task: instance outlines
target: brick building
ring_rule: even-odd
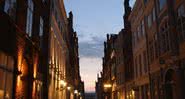
[[[115,47],[116,45],[115,50],[115,57],[116,73],[116,85],[117,97],[118,99],[122,99],[125,97],[122,97],[126,95],[124,95],[125,91],[125,85],[124,87],[125,78],[125,65],[123,59],[124,61],[123,48],[123,44],[124,44],[123,40],[124,30],[121,30],[118,35],[118,37],[115,42],[116,42]]]
[[[124,74],[122,76],[124,77],[119,76],[119,72],[122,71],[119,67],[119,65],[116,65],[117,70],[117,74],[116,79],[118,83],[121,79],[124,79],[123,84],[124,87],[120,89],[124,90],[121,96],[119,89],[119,83],[117,85],[117,94],[119,99],[184,99],[185,97],[183,93],[185,88],[184,83],[185,83],[184,62],[184,56],[185,58],[184,49],[184,28],[185,6],[185,0],[136,0],[135,4],[132,10],[129,6],[129,0],[125,0],[124,3],[125,10],[124,21],[123,38],[121,42],[119,40],[120,36],[119,34],[116,40],[118,43],[122,42],[124,46],[120,48],[122,48],[124,58],[120,61],[124,61],[124,65],[122,66]],[[104,64],[107,64],[108,61],[103,61],[103,71],[105,74],[109,74],[110,70],[105,68]],[[114,50],[119,49],[120,46],[116,46]],[[115,54],[115,57],[119,57],[120,51],[119,54]],[[111,82],[111,88],[113,88],[113,84]],[[101,84],[104,85],[105,81]],[[105,50],[107,47],[105,45]],[[104,76],[101,78],[104,79]],[[111,95],[111,93],[108,94]]]
[[[149,73],[147,51],[148,51],[147,48],[148,47],[147,44],[146,34],[145,25],[145,15],[143,10],[145,6],[141,3],[139,3],[143,1],[137,0],[135,4],[129,17],[129,21],[131,22],[132,40],[133,52],[133,57],[134,63],[133,61],[134,71],[134,89],[132,89],[135,93],[135,95],[131,96],[131,97],[138,97],[142,99],[146,98],[147,99],[151,96],[149,96],[150,91],[149,82]],[[129,94],[127,97],[130,97],[130,96]]]
[[[50,32],[48,36],[48,43],[47,43],[49,48],[48,52],[49,58],[49,64],[48,62],[49,68],[49,77],[48,88],[49,86],[48,93],[48,98],[51,99],[55,98],[56,99],[65,99],[66,97],[66,91],[68,91],[64,88],[67,86],[66,77],[66,71],[67,63],[68,48],[66,40],[68,32],[68,27],[67,16],[65,11],[64,4],[63,0],[53,0],[51,1],[50,24]]]
[[[143,33],[145,36],[145,46],[147,54],[147,59],[143,52],[143,56],[139,57],[142,59],[136,59],[138,63],[135,62],[135,66],[139,66],[141,68],[145,67],[146,69],[145,73],[148,72],[148,75],[145,75],[146,79],[141,76],[144,85],[138,86],[139,90],[137,91],[140,98],[144,99],[148,97],[148,98],[177,99],[183,99],[184,95],[182,94],[184,90],[184,85],[181,83],[184,83],[184,59],[183,46],[184,39],[183,41],[184,30],[183,26],[184,22],[182,19],[184,19],[185,10],[184,7],[184,0],[151,0],[145,1],[137,0],[133,9],[130,18],[131,24],[133,28],[132,33],[136,35],[133,36],[133,40],[137,40]],[[138,22],[134,22],[136,17]],[[141,71],[139,75],[144,75]],[[134,9],[140,9],[140,11],[135,10]],[[137,82],[142,80],[136,80]],[[138,29],[133,30],[138,27]],[[136,41],[138,46],[138,41]],[[138,26],[135,26],[136,23]],[[150,90],[150,93],[147,91]],[[149,80],[149,85],[148,83]]]
[[[68,21],[66,14],[64,5],[63,0],[0,0],[0,34],[1,32],[0,41],[0,76],[1,74],[0,83],[0,98],[3,99],[54,99],[52,98],[59,99],[73,99],[74,91],[68,89],[72,83],[74,89],[80,91],[75,95],[78,95],[77,99],[84,96],[84,84],[81,80],[79,73],[78,41],[77,37],[76,32],[71,33],[68,27],[73,24]],[[68,83],[68,74],[69,70],[75,72],[75,76],[73,73],[74,82]],[[74,65],[74,71],[70,66]],[[69,60],[74,57],[73,61]],[[70,90],[70,94],[68,98],[68,94]],[[72,62],[75,64],[70,64]]]
[[[26,99],[39,98],[37,99],[43,98],[43,81],[41,68],[43,68],[40,62],[40,52],[42,48],[41,44],[41,40],[44,35],[49,32],[48,28],[49,28],[47,24],[49,24],[47,20],[49,15],[49,0],[45,1],[27,0],[2,0],[0,3],[0,27],[1,25],[0,32],[1,33],[0,40],[0,57],[1,55],[0,64],[0,76],[1,74],[0,82],[0,98],[5,99],[12,99],[19,98]]]

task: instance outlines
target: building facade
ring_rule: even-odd
[[[145,18],[144,10],[142,10],[146,7],[141,3],[143,1],[141,0],[137,0],[135,4],[129,17],[129,20],[131,24],[132,38],[133,57],[134,77],[134,87],[133,91],[135,95],[132,94],[131,96],[134,97],[138,97],[141,99],[149,99],[150,95],[149,78],[149,70],[147,53],[148,49],[146,36],[145,23],[146,23]],[[130,97],[129,94],[128,97]]]
[[[49,6],[49,1],[43,1],[39,0],[39,2],[35,0],[2,0],[0,3],[0,20],[1,28],[0,30],[1,34],[0,38],[1,38],[0,48],[1,60],[0,58],[1,63],[0,76],[1,74],[0,84],[0,98],[3,99],[15,99],[19,98],[26,99],[31,99],[33,98],[38,99],[42,99],[43,97],[43,80],[42,76],[43,72],[41,70],[42,66],[40,62],[40,52],[42,48],[41,44],[41,40],[44,33],[48,33],[47,27],[48,29],[49,27],[45,24],[49,24],[47,22],[49,10],[48,8]]]
[[[185,0],[136,0],[136,1],[132,9],[129,5],[129,0],[125,0],[124,3],[125,10],[124,21],[124,29],[122,30],[123,36],[119,34],[116,40],[115,52],[114,56],[117,61],[120,55],[124,57],[120,60],[125,64],[121,66],[116,62],[115,68],[117,68],[116,72],[117,74],[116,78],[117,84],[117,99],[184,99],[185,95],[183,94],[185,86],[184,85],[185,78],[184,65],[184,29],[185,5]],[[111,65],[105,65],[110,63],[107,60],[103,59],[103,73],[110,75]],[[104,75],[100,78],[104,81],[98,83],[105,87],[106,82],[104,82],[107,77]],[[106,94],[106,95],[111,97],[111,99],[115,99],[112,96],[112,92],[111,92]],[[109,86],[111,90],[114,89],[114,84],[110,83],[111,85]],[[104,45],[105,51],[107,51],[108,47]],[[118,46],[120,42],[122,42],[123,46]],[[124,52],[119,52],[120,47]],[[125,74],[118,75],[121,71]],[[119,89],[122,84],[123,88],[121,86],[122,93]],[[106,56],[112,55],[111,52],[107,55]],[[122,41],[118,40],[122,37]],[[121,84],[118,83],[124,80]],[[117,51],[120,54],[116,54]],[[106,68],[110,66],[109,69]],[[102,98],[105,99],[105,97]]]
[[[124,87],[125,78],[125,65],[123,59],[124,61],[123,48],[123,44],[124,44],[123,40],[123,36],[124,30],[121,30],[118,35],[118,37],[115,42],[116,42],[115,47],[116,45],[115,50],[115,57],[116,73],[116,87],[117,95],[117,99],[124,99],[123,95],[124,97],[125,95],[124,96],[125,90],[125,85]]]
[[[183,21],[181,21],[181,17],[183,20],[185,8],[184,7],[184,0],[159,0],[141,1],[137,0],[133,9],[130,18],[130,20],[133,27],[138,27],[133,25],[132,22],[134,23],[135,17],[135,13],[138,18],[141,17],[141,18],[144,22],[137,23],[140,21],[135,22],[141,26],[140,32],[132,32],[139,36],[134,36],[135,41],[142,33],[145,34],[145,47],[147,50],[147,56],[146,60],[142,61],[139,58],[139,63],[136,64],[138,65],[142,62],[148,65],[143,65],[141,67],[143,66],[148,69],[144,72],[148,72],[147,79],[145,79],[146,82],[147,82],[144,86],[140,87],[138,91],[140,98],[145,99],[151,98],[151,99],[155,98],[160,99],[183,99],[184,95],[182,94],[184,90],[184,85],[181,83],[184,83],[184,73],[183,60],[182,56],[184,56],[182,44],[183,40],[183,26],[182,28]],[[138,11],[134,10],[134,9],[138,9],[139,6],[141,10],[139,11],[140,15],[137,15]],[[142,17],[146,17],[143,20]],[[145,28],[142,30],[143,26]],[[144,59],[145,55],[142,59]],[[146,63],[144,61],[148,61]],[[144,79],[143,77],[142,80],[144,80]]]
[[[84,83],[81,79],[79,67],[79,55],[78,48],[79,48],[78,44],[78,40],[77,33],[74,31],[73,26],[73,13],[71,12],[69,12],[68,25],[67,43],[69,53],[68,54],[69,58],[68,56],[68,65],[66,69],[67,69],[67,81],[69,85],[71,88],[70,93],[74,95],[71,96],[75,98],[73,99],[78,99],[82,98],[82,99],[86,98],[83,96],[85,95],[84,92]]]
[[[68,22],[63,0],[0,0],[0,34],[1,32],[0,41],[0,80],[0,99],[77,99],[84,98],[84,84],[80,77],[79,70],[78,43],[78,39],[76,33],[77,32],[69,33],[69,25],[73,23]],[[68,78],[68,72],[73,70],[72,78]],[[75,79],[75,82],[68,83],[69,79]],[[71,85],[73,85],[74,91],[69,89],[72,89]],[[79,91],[75,96],[75,90]],[[70,67],[75,64],[75,65],[73,69]],[[71,61],[71,57],[76,57]],[[72,61],[74,64],[71,64]],[[72,51],[70,50],[72,47]]]
[[[50,26],[50,33],[48,38],[49,42],[48,43],[49,48],[48,52],[49,58],[49,81],[48,85],[49,87],[48,98],[51,99],[55,98],[56,99],[65,99],[66,97],[66,91],[65,87],[67,86],[66,77],[66,69],[67,65],[66,63],[67,59],[67,55],[68,51],[67,43],[65,40],[65,39],[67,36],[68,31],[67,29],[68,25],[66,12],[65,11],[64,4],[63,0],[55,0],[51,1]]]

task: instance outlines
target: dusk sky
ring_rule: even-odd
[[[99,73],[102,69],[103,46],[103,43],[106,39],[106,34],[109,33],[117,34],[123,27],[123,20],[124,8],[123,4],[124,0],[64,0],[65,4],[66,12],[72,11],[73,12],[74,20],[74,29],[78,34],[79,40],[79,44],[80,64],[80,72],[82,79],[85,83],[85,91],[87,92],[91,92],[95,91],[95,82],[97,79],[97,73]],[[134,5],[132,4],[136,1],[135,0],[131,0],[130,4]]]

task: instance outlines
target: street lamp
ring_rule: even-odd
[[[60,80],[60,84],[63,88],[64,87],[68,84],[63,80]]]
[[[106,83],[103,85],[104,89],[105,98],[110,97],[111,96],[111,92],[112,84],[108,83]]]
[[[78,90],[74,90],[74,93],[77,94],[78,94]]]
[[[71,89],[70,85],[69,87],[68,85],[67,90],[70,91]]]
[[[110,84],[104,84],[104,88],[111,88],[113,86]]]

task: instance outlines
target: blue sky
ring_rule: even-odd
[[[64,0],[65,4],[66,12],[72,11],[73,12],[74,22],[74,28],[78,35],[79,39],[79,44],[80,64],[80,70],[82,78],[82,79],[85,83],[85,90],[86,92],[90,92],[95,91],[95,82],[97,78],[97,73],[99,73],[102,69],[103,46],[103,42],[106,40],[106,34],[108,33],[112,33],[117,34],[123,27],[123,13],[124,15],[123,4],[124,0]],[[136,0],[131,0],[132,4]]]

